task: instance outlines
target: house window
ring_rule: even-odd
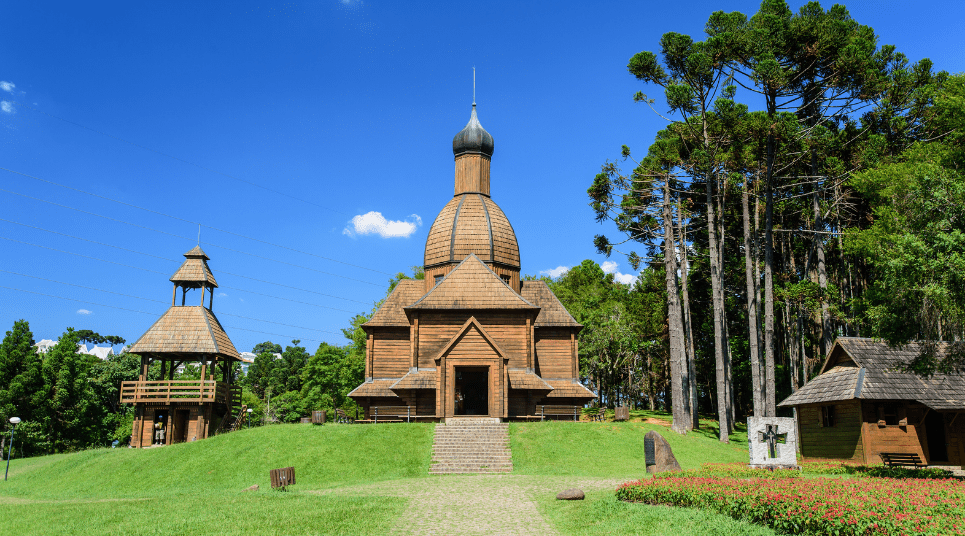
[[[503,274],[499,276],[501,277],[501,279],[508,285],[510,282],[510,276],[508,275]]]
[[[434,275],[434,284],[437,285],[441,282],[444,277],[444,274]]]
[[[831,427],[835,426],[835,417],[834,406],[822,406],[820,409],[821,426],[826,427]]]
[[[878,411],[878,415],[879,425],[899,425],[899,421],[897,405],[891,404],[886,405],[881,405],[877,407]]]

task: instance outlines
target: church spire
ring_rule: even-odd
[[[467,125],[453,138],[453,151],[455,158],[455,196],[464,193],[479,193],[490,196],[490,162],[494,149],[494,141],[492,136],[483,128],[478,119],[475,102],[473,102],[470,119]]]

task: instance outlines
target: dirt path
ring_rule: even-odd
[[[564,489],[575,487],[588,491],[614,489],[626,479],[597,479],[581,477],[549,477],[518,475],[458,475],[393,481],[328,491],[334,494],[395,496],[410,499],[407,510],[396,523],[392,534],[498,535],[551,535],[557,533],[539,513],[538,500],[553,497]]]

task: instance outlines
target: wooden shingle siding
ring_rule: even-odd
[[[459,331],[470,316],[474,316],[486,330],[511,357],[510,367],[525,367],[526,348],[525,343],[526,330],[524,314],[503,314],[480,312],[474,315],[467,311],[454,311],[450,313],[434,313],[420,312],[419,367],[435,367],[434,359],[441,350]]]
[[[864,463],[864,457],[863,448],[861,442],[861,432],[862,426],[859,402],[853,401],[824,405],[833,405],[836,422],[833,427],[822,427],[820,414],[822,405],[805,406],[798,408],[798,421],[800,429],[802,455],[807,458],[851,459]]]
[[[478,192],[488,196],[490,193],[490,169],[491,161],[490,157],[480,154],[465,154],[455,158],[455,184],[454,195],[457,195],[468,192]]]
[[[541,328],[536,331],[536,368],[539,375],[544,378],[562,378],[573,377],[571,349],[570,330]]]
[[[408,372],[410,367],[410,354],[409,329],[379,328],[373,335],[372,357],[374,366],[372,376],[376,378],[400,378]]]

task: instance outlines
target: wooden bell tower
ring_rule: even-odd
[[[135,404],[135,413],[131,445],[137,448],[203,439],[214,434],[236,418],[241,405],[241,388],[232,384],[232,365],[241,358],[212,310],[214,290],[218,285],[207,264],[209,258],[198,245],[183,255],[187,259],[170,279],[174,285],[171,307],[132,346],[129,351],[142,356],[139,380],[122,383],[120,402]],[[198,363],[201,378],[197,380],[174,380],[177,367],[189,363]],[[198,305],[188,305],[188,293],[195,289],[201,289]],[[160,362],[160,378],[151,379],[151,364]],[[178,301],[178,289],[182,297]]]

